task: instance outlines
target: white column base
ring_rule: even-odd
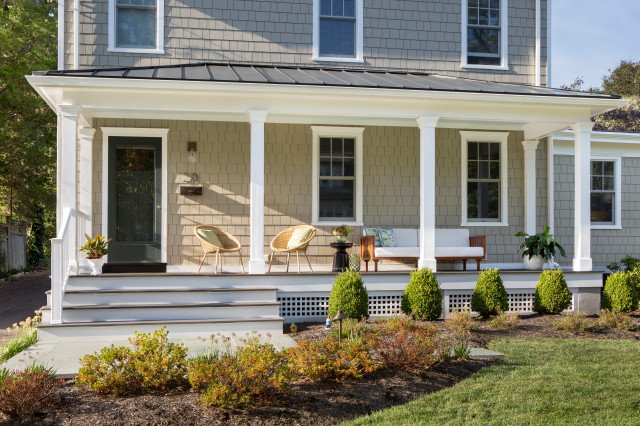
[[[434,273],[437,269],[436,264],[437,266],[437,263],[435,259],[426,259],[420,258],[418,262],[418,266],[419,268],[423,268],[427,267],[431,269]]]
[[[592,271],[592,259],[590,258],[574,258],[573,261],[573,270],[576,271]]]
[[[266,266],[264,261],[254,260],[256,261],[252,260],[249,263],[249,273],[252,274],[265,274],[266,272]]]

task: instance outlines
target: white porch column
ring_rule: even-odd
[[[419,267],[428,267],[436,272],[435,247],[436,209],[435,205],[436,187],[436,159],[436,128],[439,117],[430,116],[422,116],[416,119],[420,130],[420,233],[419,237],[420,241],[420,258],[418,264]]]
[[[264,147],[265,142],[264,137],[264,126],[266,119],[267,111],[248,111],[250,123],[250,251],[249,274],[265,274],[264,249]]]
[[[58,190],[60,193],[59,201],[61,205],[62,216],[59,220],[64,220],[64,215],[68,211],[77,209],[78,195],[78,148],[77,137],[78,107],[71,105],[60,105],[61,128],[60,132],[61,140],[60,146],[61,152],[59,158],[58,166],[60,169],[60,180],[58,183]],[[80,245],[77,233],[77,221],[74,214],[70,220],[68,230],[68,241],[75,242],[66,254],[71,260],[71,265],[78,271],[78,257],[76,247]]]
[[[582,122],[576,123],[572,126],[575,138],[574,148],[575,154],[575,191],[574,252],[573,267],[575,271],[592,271],[592,260],[590,254],[591,243],[590,212],[590,149],[592,126],[592,122]]]
[[[93,171],[92,165],[93,155],[93,139],[96,131],[92,128],[83,128],[78,129],[78,140],[79,148],[78,152],[79,158],[78,186],[79,184],[78,199],[78,238],[81,244],[85,234],[92,235],[93,231],[92,223],[93,199],[92,175]],[[81,255],[80,259],[81,267],[85,266],[89,267],[85,257]]]
[[[524,150],[524,193],[525,197],[524,210],[524,229],[527,234],[536,234],[536,217],[537,215],[536,206],[536,151],[539,141],[537,140],[526,140],[522,142]]]

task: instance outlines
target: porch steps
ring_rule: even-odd
[[[284,319],[279,316],[280,305],[276,298],[277,286],[255,286],[251,279],[238,279],[238,275],[230,279],[224,275],[136,274],[113,274],[99,277],[81,276],[70,277],[63,300],[62,324],[51,324],[51,293],[47,293],[48,305],[43,308],[43,321],[38,330],[38,336],[41,341],[64,339],[121,338],[132,336],[134,331],[149,332],[166,325],[171,335],[178,337],[205,337],[218,332],[234,332],[243,334],[254,330],[263,334],[282,335]]]

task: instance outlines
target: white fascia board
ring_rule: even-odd
[[[610,143],[617,143],[640,144],[640,133],[611,132],[593,131],[591,134],[591,142]],[[567,131],[554,135],[554,140],[561,140],[574,141],[574,135],[572,131]]]

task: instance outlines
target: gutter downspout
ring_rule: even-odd
[[[536,0],[535,3],[535,79],[534,86],[541,86],[541,0]]]
[[[73,12],[74,22],[74,69],[79,69],[79,14],[80,0],[74,0],[74,8]]]
[[[64,34],[65,34],[64,30],[65,26],[64,19],[64,0],[58,0],[57,4],[58,10],[58,38],[57,42],[58,54],[58,62],[57,66],[58,70],[64,70]]]

